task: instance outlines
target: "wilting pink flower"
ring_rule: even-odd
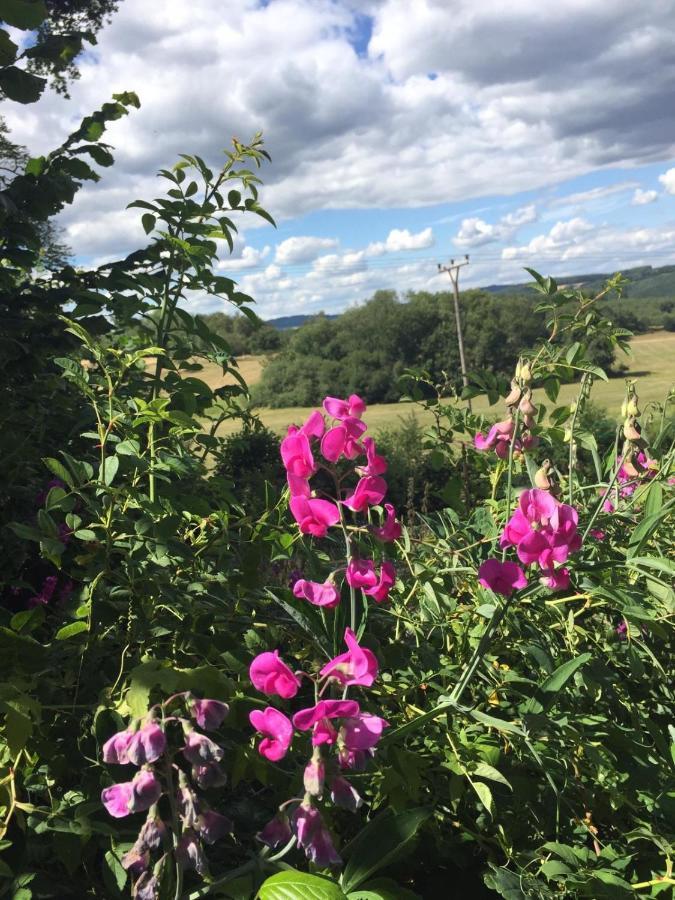
[[[285,699],[289,699],[295,696],[302,681],[280,657],[278,649],[272,652],[264,652],[255,657],[249,668],[249,677],[255,688],[268,696],[277,695]]]
[[[131,742],[134,737],[134,733],[128,730],[124,730],[115,734],[104,743],[102,750],[103,761],[112,764],[124,765],[130,762],[127,751]]]
[[[138,836],[138,842],[146,846],[151,849],[159,849],[167,833],[167,829],[165,824],[162,819],[157,816],[156,809],[151,808]]]
[[[298,579],[293,586],[293,593],[297,598],[301,598],[306,600],[314,605],[329,608],[333,608],[339,605],[340,601],[340,593],[334,583],[330,581],[319,583],[310,581],[303,579]]]
[[[372,476],[368,475],[360,479],[353,492],[348,495],[344,502],[346,506],[356,512],[363,512],[370,506],[378,505],[383,499],[387,491],[387,483],[379,476]]]
[[[323,406],[327,413],[334,418],[342,420],[349,417],[361,418],[366,409],[366,405],[362,399],[353,393],[347,400],[340,399],[328,396],[324,399]]]
[[[615,631],[620,640],[626,640],[628,633],[627,621],[623,620],[616,626]]]
[[[492,426],[486,437],[481,433],[477,433],[474,438],[474,446],[477,450],[482,451],[493,449],[500,458],[505,458],[508,454],[508,450],[513,434],[514,424],[513,419],[509,419],[499,422]]]
[[[123,855],[120,861],[123,868],[130,873],[133,878],[137,878],[141,873],[147,870],[150,864],[150,855],[148,850],[135,843],[128,852]]]
[[[206,870],[206,862],[201,845],[195,833],[192,829],[187,829],[181,837],[178,844],[175,849],[176,857],[179,862],[181,867],[186,870],[193,869],[202,876]]]
[[[369,437],[363,439],[362,443],[367,457],[367,466],[359,467],[358,471],[363,475],[368,475],[375,476],[384,474],[388,467],[386,459],[382,456],[376,453],[375,442],[373,438]]]
[[[309,804],[302,803],[293,813],[292,820],[297,840],[299,846],[304,849],[307,856],[319,867],[325,867],[341,864],[341,859],[335,849],[330,835],[325,826],[318,810]]]
[[[104,789],[101,794],[101,799],[103,804],[110,815],[116,818],[121,818],[126,816],[131,812],[130,808],[133,794],[133,782],[117,783]]]
[[[352,558],[349,562],[346,571],[346,579],[348,584],[356,589],[374,588],[378,582],[374,561]]]
[[[383,731],[389,724],[386,720],[370,713],[362,713],[352,718],[347,718],[343,721],[340,731],[341,743],[350,750],[355,751],[372,749],[379,742]]]
[[[190,704],[190,713],[200,727],[208,731],[216,730],[221,725],[229,711],[228,705],[220,701],[211,699],[194,699]]]
[[[257,839],[271,848],[275,848],[287,844],[292,835],[288,818],[284,815],[279,814],[267,823],[260,832],[256,835]]]
[[[183,756],[194,765],[198,765],[210,762],[219,762],[224,757],[224,752],[222,748],[208,737],[195,731],[190,731],[186,736],[186,741],[185,745],[182,749]]]
[[[195,782],[200,788],[205,789],[221,786],[225,784],[227,780],[225,774],[219,765],[215,762],[209,762],[192,766],[192,777]]]
[[[373,597],[377,603],[383,603],[387,598],[391,588],[394,584],[396,580],[396,570],[394,565],[388,561],[384,561],[381,566],[379,579],[376,585],[363,590],[365,594]]]
[[[349,651],[336,657],[320,669],[320,676],[328,676],[336,678],[345,686],[358,685],[371,686],[378,674],[378,665],[376,657],[370,650],[359,645],[355,634],[350,628],[346,628],[344,639]]]
[[[319,755],[311,757],[306,766],[303,775],[303,783],[305,792],[311,795],[319,798],[322,796],[325,776],[325,765],[323,759]]]
[[[153,873],[148,870],[143,872],[133,888],[133,894],[134,900],[159,900],[160,879]]]
[[[363,801],[359,794],[351,784],[345,779],[339,776],[335,776],[330,785],[331,800],[335,804],[354,812],[361,807]]]
[[[263,710],[252,710],[249,715],[249,720],[254,728],[264,736],[258,747],[259,753],[271,761],[278,761],[284,757],[291,743],[293,735],[293,726],[291,722],[283,713],[272,707],[268,707]]]
[[[326,535],[328,528],[336,524],[340,519],[340,514],[337,506],[331,501],[309,498],[302,495],[291,496],[290,507],[292,513],[299,525],[300,531],[305,534],[310,534],[321,539]]]
[[[401,537],[402,531],[402,525],[397,521],[395,510],[392,504],[388,503],[383,505],[386,512],[386,519],[383,525],[377,528],[372,529],[373,534],[382,541],[389,542],[397,540]]]
[[[496,559],[488,559],[481,564],[478,571],[478,580],[481,585],[495,592],[509,597],[515,590],[526,587],[527,580],[523,571],[518,565],[511,561],[502,562]]]
[[[176,796],[177,804],[183,826],[192,828],[194,826],[200,812],[200,805],[196,793],[192,788],[186,776],[181,770],[178,774],[179,784]]]
[[[160,758],[166,750],[166,739],[163,729],[155,722],[150,722],[133,734],[127,749],[127,756],[129,761],[136,765],[153,762]]]
[[[540,441],[539,437],[530,433],[522,435],[522,448],[527,451],[535,448],[539,445]]]
[[[543,571],[539,580],[542,585],[552,590],[566,590],[570,584],[570,572],[565,568],[559,568],[555,569],[551,568]]]
[[[321,443],[321,453],[329,462],[336,462],[343,455],[348,459],[353,459],[364,452],[364,446],[358,441],[367,427],[360,419],[351,417],[345,419],[338,425],[328,430],[323,437]]]
[[[196,826],[200,836],[207,844],[212,844],[233,830],[233,824],[230,819],[212,810],[206,810],[197,817]]]
[[[288,473],[301,478],[307,478],[314,474],[316,468],[310,444],[309,437],[295,426],[290,425],[286,437],[281,441],[280,450],[283,463]]]

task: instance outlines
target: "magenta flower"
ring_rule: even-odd
[[[133,813],[147,810],[161,797],[161,786],[153,771],[144,769],[139,771],[131,782],[115,784],[103,790],[101,796],[102,802],[109,814],[116,818],[121,818]]]
[[[370,506],[377,505],[381,503],[387,491],[387,483],[379,476],[368,475],[360,479],[356,486],[355,490],[348,495],[344,502],[346,506],[356,512],[363,512]]]
[[[592,537],[601,542],[605,540],[606,534],[604,530],[598,529],[591,529],[590,533]]]
[[[522,492],[519,501],[519,506],[507,524],[501,537],[500,543],[502,547],[516,546],[519,559],[526,564],[538,563],[542,569],[549,569],[554,562],[561,563],[565,562],[570,554],[581,547],[581,539],[577,531],[578,516],[575,509],[565,504],[558,503],[548,492],[537,489]]]
[[[382,603],[387,599],[391,588],[394,584],[396,580],[396,570],[394,565],[388,561],[384,561],[381,566],[379,579],[376,585],[363,590],[365,594],[374,598],[377,603]]]
[[[365,770],[369,758],[375,754],[373,750],[364,751],[356,750],[349,750],[347,747],[343,746],[338,749],[338,762],[341,769],[347,769],[360,772]]]
[[[508,597],[516,590],[527,586],[527,580],[523,571],[516,563],[508,561],[502,562],[496,559],[488,559],[481,564],[478,571],[478,581],[484,587]]]
[[[510,418],[492,425],[486,437],[481,433],[477,433],[474,438],[474,446],[477,450],[482,451],[493,449],[500,458],[505,458],[508,454],[509,445],[513,436],[514,422]]]
[[[372,533],[379,539],[385,542],[390,542],[398,540],[401,536],[402,532],[402,525],[397,521],[394,506],[389,503],[385,503],[384,507],[386,514],[386,520],[382,526],[372,529]]]
[[[316,468],[310,444],[309,436],[292,424],[288,429],[287,436],[281,441],[280,450],[283,463],[288,473],[301,478],[307,478],[314,474]]]
[[[345,719],[340,730],[340,737],[341,741],[347,749],[352,751],[369,750],[376,746],[380,739],[383,731],[389,724],[386,720],[371,713],[359,713],[359,715],[352,718]]]
[[[127,730],[124,730],[115,734],[104,743],[102,750],[102,757],[104,762],[112,764],[124,765],[129,763],[128,750],[130,744],[134,737],[134,733]]]
[[[301,598],[306,600],[314,605],[332,609],[340,604],[340,593],[334,583],[326,580],[323,584],[302,579],[298,579],[293,586],[293,593],[297,598]]]
[[[312,743],[315,747],[324,744],[334,744],[337,737],[337,732],[330,722],[331,719],[358,716],[360,709],[358,702],[351,700],[321,700],[315,706],[301,710],[293,716],[293,724],[298,730],[305,731],[313,727]]]
[[[200,727],[208,731],[213,731],[220,727],[229,711],[228,705],[220,701],[211,699],[194,699],[190,704],[190,713]]]
[[[320,671],[321,676],[334,677],[346,686],[359,685],[370,687],[373,683],[378,673],[378,665],[376,657],[370,650],[359,645],[354,633],[350,628],[346,628],[344,639],[349,651],[336,657],[326,664]]]
[[[186,742],[182,750],[183,755],[188,761],[194,765],[199,765],[212,762],[219,762],[224,757],[224,752],[222,748],[208,737],[195,731],[190,731],[186,736]]]
[[[327,413],[334,418],[342,420],[351,417],[360,419],[366,409],[366,405],[364,401],[355,394],[351,394],[347,400],[340,399],[328,396],[323,400],[323,406]]]
[[[565,590],[569,588],[570,582],[570,572],[565,568],[559,568],[555,569],[551,568],[543,571],[539,580],[542,585],[552,590]]]
[[[308,479],[287,472],[287,479],[291,498],[296,497],[304,497],[309,498],[311,495],[311,491]]]
[[[297,676],[279,656],[279,650],[271,652],[264,652],[255,657],[249,668],[249,677],[255,688],[268,696],[277,695],[285,699],[289,699],[295,696],[301,683],[301,679]]]
[[[127,782],[125,783],[118,783],[104,789],[101,794],[101,800],[107,811],[110,815],[116,818],[121,818],[127,816],[131,811],[130,807],[132,802],[133,790],[133,782]]]
[[[331,799],[334,804],[354,812],[362,806],[362,799],[353,786],[345,779],[339,776],[333,778],[330,787]]]
[[[364,452],[364,447],[359,442],[360,437],[366,430],[367,426],[359,418],[345,418],[339,425],[327,430],[321,441],[321,453],[329,462],[336,462],[343,455],[348,459],[353,459]]]
[[[333,502],[320,499],[313,499],[302,496],[291,496],[290,507],[292,513],[299,525],[300,531],[305,534],[310,534],[318,538],[325,537],[328,528],[340,521],[340,514],[337,506]]]
[[[382,456],[376,453],[375,442],[372,437],[367,437],[362,441],[367,457],[367,466],[358,468],[361,474],[375,476],[384,474],[388,467],[386,459]]]
[[[263,710],[254,710],[249,713],[249,720],[252,726],[264,736],[258,747],[259,753],[271,761],[277,762],[285,756],[292,741],[293,735],[293,726],[290,720],[278,710],[272,707],[268,707]]]
[[[166,750],[166,739],[163,729],[155,722],[150,722],[133,734],[128,746],[126,753],[128,761],[136,765],[153,762],[160,758]]]
[[[314,807],[303,802],[294,812],[292,818],[293,825],[296,835],[298,846],[304,849],[307,856],[319,867],[326,867],[341,864],[341,859],[335,849],[330,835],[325,826],[318,810]]]
[[[314,410],[310,415],[305,423],[301,426],[300,431],[307,435],[309,437],[321,438],[325,429],[325,424],[324,419],[320,411]]]
[[[349,562],[346,571],[346,579],[348,584],[356,589],[374,588],[378,582],[374,561],[352,558]]]
[[[257,839],[271,848],[275,848],[286,844],[290,840],[292,835],[288,819],[285,815],[279,814],[267,823],[260,832],[256,835]]]

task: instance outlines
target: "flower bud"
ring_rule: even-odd
[[[625,419],[627,417],[628,413],[628,402],[625,400],[621,403],[620,412],[621,417]]]
[[[525,361],[522,365],[520,373],[520,378],[524,385],[529,385],[532,380],[532,375],[531,368],[529,362]]]
[[[551,470],[550,464],[550,460],[545,460],[542,465],[535,474],[534,479],[535,487],[542,490],[549,490],[551,486],[551,482],[548,476]]]
[[[147,818],[139,834],[138,841],[148,848],[158,850],[161,846],[167,832],[166,826],[164,822],[157,814],[157,808],[154,806],[149,809]]]
[[[161,785],[154,772],[149,769],[141,769],[131,782],[132,786],[132,794],[129,804],[129,808],[130,812],[139,812],[147,810],[157,802],[162,792]]]
[[[515,379],[511,381],[511,390],[505,399],[505,404],[509,407],[517,405],[521,397],[521,391],[517,381]]]
[[[640,415],[640,411],[635,397],[631,397],[626,406],[626,411],[625,415],[629,416],[636,417]]]
[[[323,793],[324,780],[325,776],[325,766],[319,748],[315,748],[312,758],[306,765],[303,778],[305,791],[309,794],[315,797],[321,797]]]
[[[531,417],[535,415],[537,411],[537,407],[532,403],[532,392],[528,389],[523,396],[519,404],[519,409],[525,417]]]
[[[137,765],[153,762],[160,758],[166,750],[166,739],[163,729],[152,720],[133,735],[128,745],[127,754],[129,761]]]

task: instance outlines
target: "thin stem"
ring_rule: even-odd
[[[582,543],[584,543],[595,521],[601,510],[607,495],[612,489],[617,480],[619,472],[627,456],[627,452],[623,454],[620,462],[616,465],[614,474],[604,494],[602,494],[597,505],[585,530],[582,537]]]
[[[517,439],[520,413],[519,409],[516,409],[513,424],[513,434],[509,445],[506,492],[505,496],[506,506],[506,521],[508,521],[511,512],[512,492],[513,459],[515,443]],[[502,563],[505,559],[507,550],[505,546],[502,552]]]

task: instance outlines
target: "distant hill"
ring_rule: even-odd
[[[267,324],[271,325],[279,330],[285,330],[299,327],[308,321],[316,317],[316,315],[296,315],[284,316],[266,320]],[[329,319],[338,317],[336,315],[331,315],[319,313]]]

